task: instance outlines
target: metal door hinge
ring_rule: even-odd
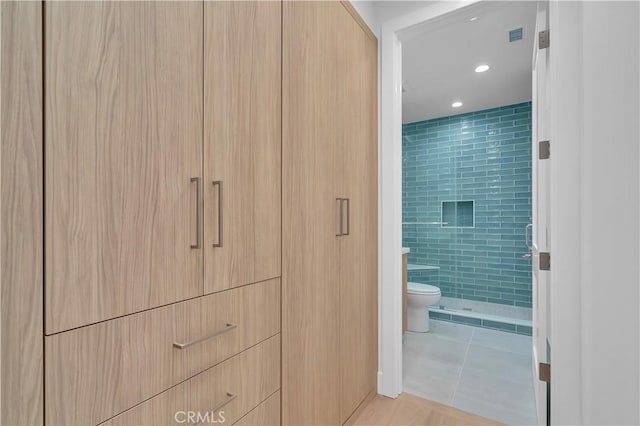
[[[551,371],[550,373],[551,368],[550,364],[546,363],[539,363],[539,380],[548,383],[550,383],[551,375]]]
[[[539,270],[544,271],[550,271],[550,253],[546,252],[540,252],[539,255]]]
[[[538,41],[538,45],[539,49],[544,49],[549,47],[550,43],[550,34],[549,30],[542,30],[544,31],[540,31],[538,35],[539,37]]]
[[[550,158],[550,142],[549,140],[539,141],[539,151],[538,149],[539,159],[541,160]]]

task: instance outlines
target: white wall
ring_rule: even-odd
[[[553,2],[551,10],[551,93],[552,242],[551,246],[552,336],[552,420],[554,424],[640,424],[640,323],[639,310],[640,264],[640,175],[638,171],[640,163],[640,90],[639,43],[640,9],[638,2]]]
[[[582,283],[583,307],[583,384],[584,388],[583,419],[586,424],[640,424],[639,403],[639,304],[639,188],[639,89],[640,70],[638,61],[639,45],[639,3],[584,2],[583,7],[583,117],[584,123],[582,161],[582,250],[583,264]]]
[[[379,23],[381,26],[385,22],[396,18],[405,15],[412,13],[438,2],[434,1],[395,1],[375,1],[375,6],[376,16]]]
[[[417,11],[437,2],[435,1],[400,1],[388,0],[384,1],[370,0],[351,0],[352,4],[377,37],[380,39],[381,27],[383,23],[398,17]]]
[[[363,19],[378,38],[380,37],[380,25],[377,18],[375,7],[375,1],[365,0],[351,0],[351,3],[358,12]]]

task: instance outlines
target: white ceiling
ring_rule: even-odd
[[[401,35],[403,60],[403,123],[412,122],[502,106],[531,100],[531,66],[536,13],[536,2],[481,2],[438,21],[408,29]],[[508,30],[523,27],[523,39],[512,43],[508,42]],[[491,67],[486,73],[475,73],[475,67],[484,63]],[[450,107],[454,101],[464,102],[461,108]],[[479,17],[475,22],[468,21],[472,17]]]

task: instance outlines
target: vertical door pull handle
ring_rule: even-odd
[[[213,186],[218,188],[218,243],[213,243],[213,247],[217,247],[219,248],[223,247],[223,214],[224,210],[223,205],[223,181],[213,181]]]
[[[342,236],[343,234],[343,203],[344,199],[340,198],[336,198],[337,204],[338,204],[339,216],[339,230],[336,236]]]
[[[201,213],[201,205],[200,182],[201,182],[200,177],[192,177],[190,180],[191,183],[196,182],[196,230],[197,228],[196,244],[192,244],[190,247],[193,249],[200,249],[201,247],[202,222]]]
[[[350,200],[349,198],[345,198],[344,201],[346,201],[346,212],[347,216],[346,221],[346,225],[347,231],[343,235],[347,236],[350,235]]]

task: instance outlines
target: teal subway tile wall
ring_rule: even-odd
[[[410,248],[409,264],[439,266],[439,270],[410,272],[409,280],[439,286],[443,296],[531,308],[531,262],[522,256],[527,252],[524,227],[531,221],[531,102],[430,120],[403,124],[403,246]],[[447,224],[433,224],[444,220]]]

